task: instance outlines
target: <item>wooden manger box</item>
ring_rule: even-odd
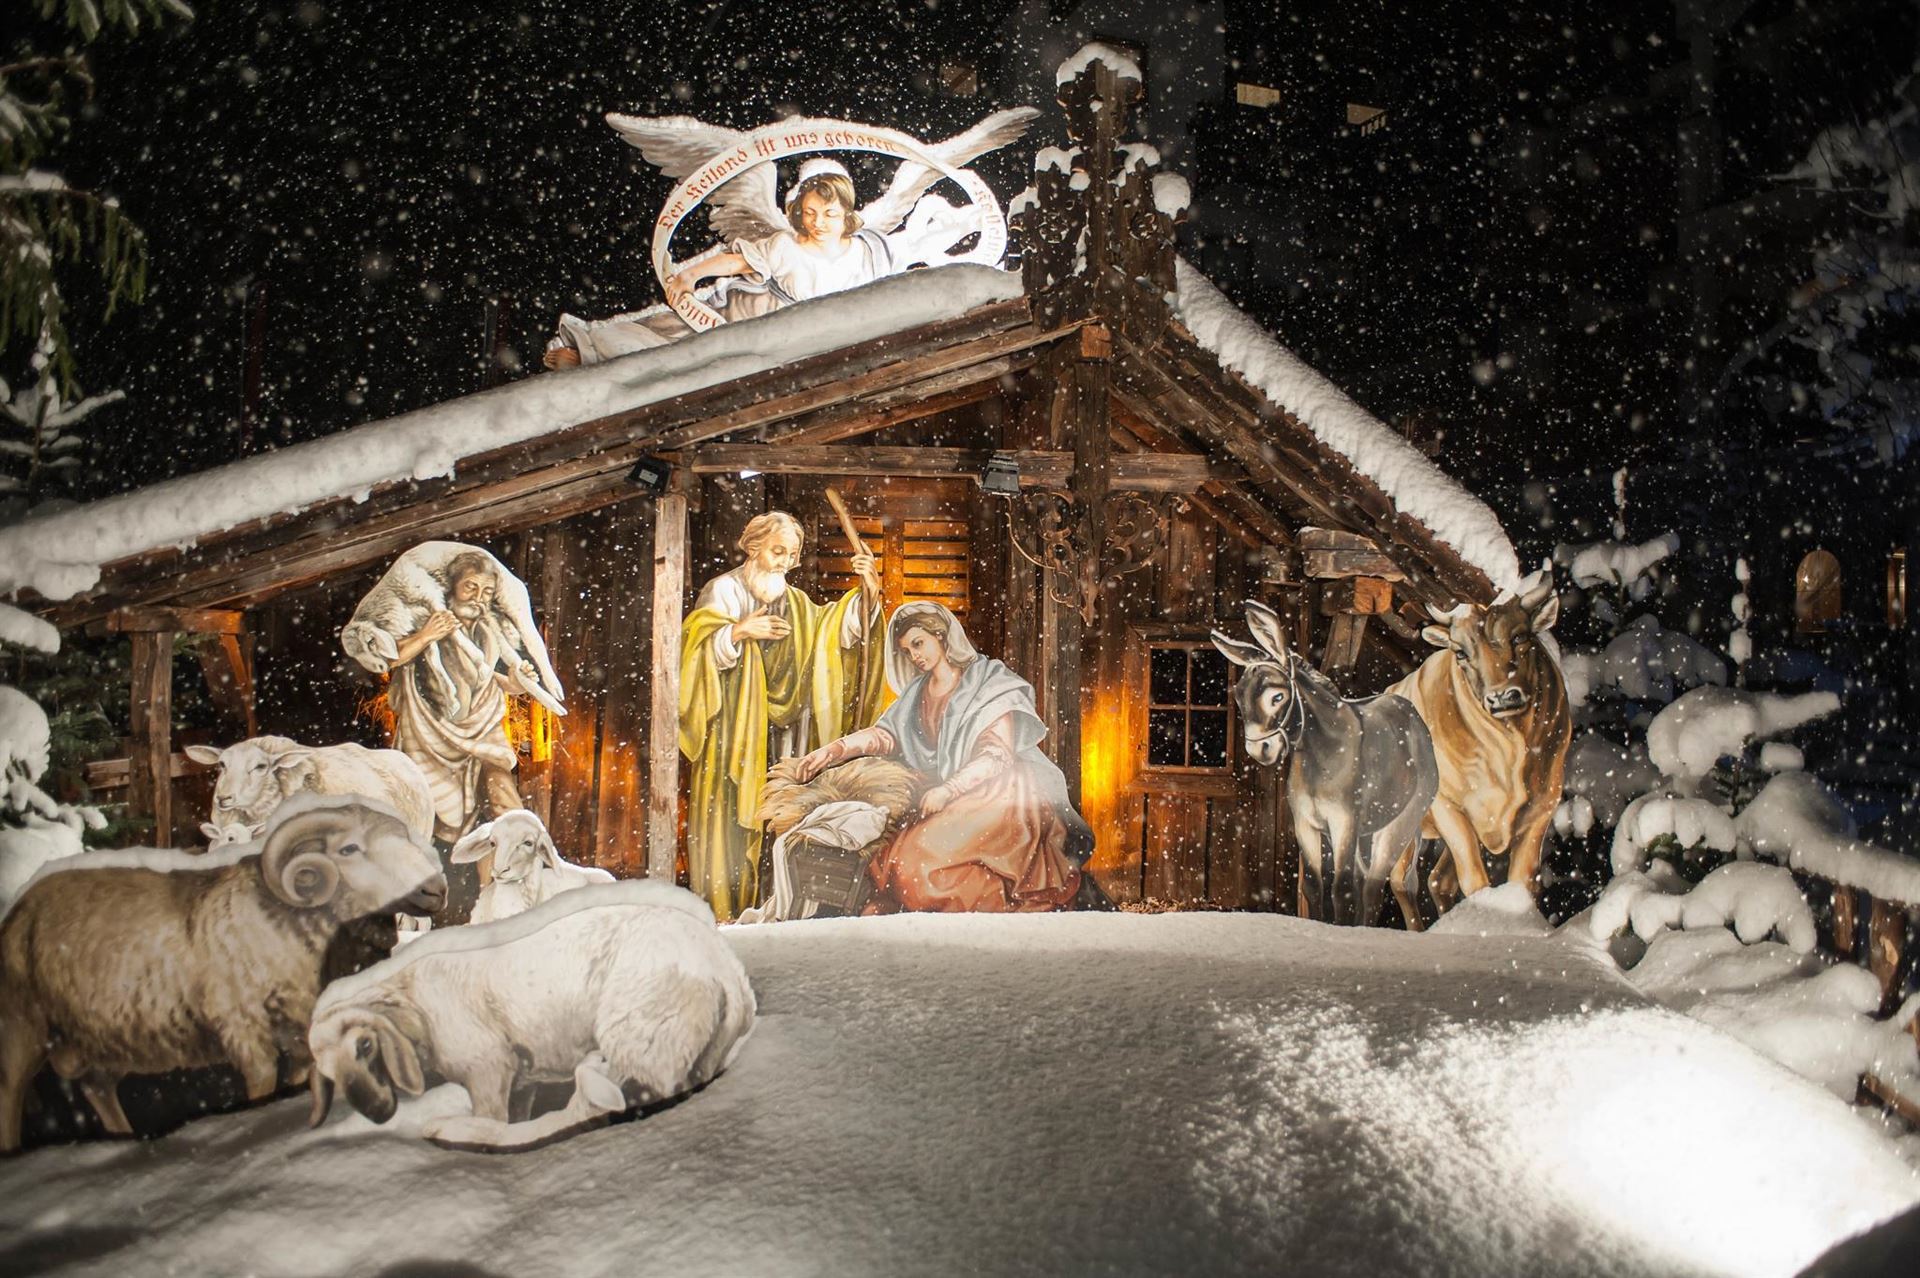
[[[884,844],[884,839],[857,850],[844,849],[799,837],[788,844],[788,859],[793,884],[795,917],[837,917],[858,915],[871,894],[872,884],[868,869],[872,853]]]

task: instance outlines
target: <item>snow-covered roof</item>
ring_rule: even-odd
[[[1516,553],[1493,511],[1444,472],[1395,431],[1365,411],[1334,384],[1298,358],[1237,307],[1197,269],[1177,258],[1175,313],[1202,346],[1308,428],[1321,443],[1346,458],[1389,497],[1397,511],[1419,521],[1501,590],[1519,592],[1523,577]]]
[[[94,587],[104,565],[163,548],[184,548],[219,532],[343,499],[362,501],[382,485],[455,476],[463,461],[563,430],[1021,296],[1020,276],[974,265],[907,274],[587,368],[531,378],[188,476],[0,528],[0,594],[30,590],[49,600],[64,600]],[[1175,312],[1201,345],[1307,427],[1321,443],[1381,488],[1399,511],[1417,520],[1500,589],[1515,589],[1522,579],[1516,555],[1491,510],[1241,312],[1197,270],[1179,261]]]
[[[890,277],[867,286],[596,366],[535,377],[215,468],[0,528],[0,594],[30,589],[49,600],[65,600],[96,585],[104,564],[156,549],[189,546],[203,537],[277,514],[294,513],[344,496],[363,501],[380,484],[454,475],[462,460],[583,423],[665,400],[1022,295],[1019,275],[979,266],[956,266]]]

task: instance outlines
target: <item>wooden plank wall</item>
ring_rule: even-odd
[[[1149,569],[1122,578],[1102,594],[1102,624],[1090,638],[1098,691],[1085,707],[1087,813],[1099,843],[1092,868],[1111,897],[1119,901],[1182,907],[1208,906],[1229,909],[1294,909],[1297,860],[1285,807],[1283,773],[1259,767],[1246,757],[1235,724],[1231,793],[1222,794],[1218,781],[1157,780],[1143,774],[1147,669],[1141,633],[1202,633],[1214,627],[1239,632],[1244,599],[1259,598],[1298,618],[1299,602],[1266,586],[1247,547],[1198,510],[1168,497],[1168,543],[1164,556]],[[1097,782],[1100,771],[1116,762],[1107,735],[1118,734],[1120,776],[1110,788]]]
[[[541,529],[541,569],[536,605],[554,664],[566,693],[567,715],[555,722],[547,791],[548,825],[564,857],[629,876],[643,873],[646,801],[644,778],[649,708],[652,524],[650,503],[638,499]]]

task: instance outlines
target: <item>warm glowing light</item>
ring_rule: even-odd
[[[1095,864],[1104,869],[1120,847],[1113,827],[1126,789],[1131,779],[1131,757],[1125,701],[1118,688],[1100,688],[1086,701],[1082,713],[1081,795],[1082,811],[1096,835]]]

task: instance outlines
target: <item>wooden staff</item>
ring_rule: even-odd
[[[830,486],[825,489],[826,499],[836,514],[845,536],[856,554],[870,554],[866,544],[857,531],[851,515],[837,490]],[[870,626],[865,629],[859,648],[859,688],[865,688],[876,648]],[[873,599],[873,604],[877,614],[883,606],[883,599]],[[870,724],[857,723],[854,728],[864,728]]]
[[[829,486],[825,490],[826,498],[840,522],[843,532],[856,554],[871,554],[856,529],[852,518],[841,496],[834,487]]]

